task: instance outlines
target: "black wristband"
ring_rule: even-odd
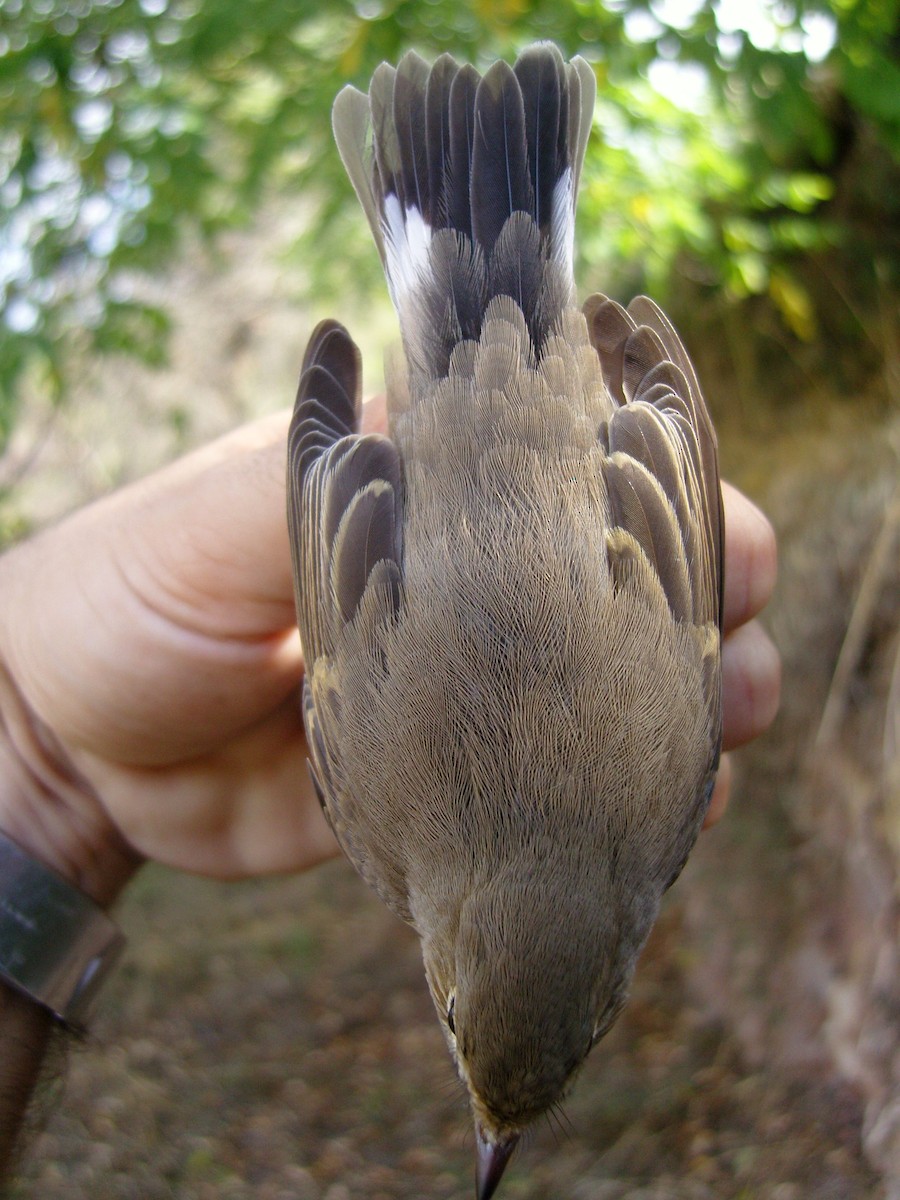
[[[95,997],[125,944],[122,933],[97,904],[48,867],[28,855],[17,844],[0,831],[0,979],[49,1010],[60,1021],[73,1030],[83,1031]]]

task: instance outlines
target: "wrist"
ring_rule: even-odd
[[[110,906],[140,863],[140,857],[129,847],[108,818],[98,797],[72,764],[66,752],[28,706],[5,665],[0,660],[0,829],[28,855],[54,872],[103,908]]]

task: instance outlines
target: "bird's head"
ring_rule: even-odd
[[[467,1087],[476,1128],[478,1200],[487,1200],[494,1192],[520,1134],[532,1121],[558,1106],[592,1047],[607,1031],[622,1008],[637,952],[631,939],[620,939],[621,915],[611,910],[596,886],[580,888],[572,876],[556,879],[545,861],[539,866],[523,861],[496,872],[491,881],[471,890],[452,919],[424,940],[424,961],[433,998],[461,1078]]]

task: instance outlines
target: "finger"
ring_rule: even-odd
[[[286,519],[286,439],[290,413],[286,410],[241,428],[170,466],[111,500],[125,503],[120,526],[127,531],[128,556],[136,544],[145,546],[151,558],[146,564],[162,586],[154,600],[173,621],[218,638],[250,638],[294,625],[293,582]],[[379,395],[364,405],[362,423],[364,432],[382,432],[386,427],[385,397]]]
[[[774,531],[764,514],[745,496],[734,487],[723,482],[722,489],[725,514],[724,627],[726,634],[758,615],[770,599],[775,585],[777,569],[777,551]]]
[[[294,618],[293,584],[286,519],[286,441],[290,412],[286,410],[242,427],[144,481],[136,495],[120,494],[130,504],[126,519],[129,546],[141,541],[160,557],[151,566],[165,569],[170,594],[165,599],[183,602],[183,621],[217,637],[248,637],[293,625]],[[382,394],[366,403],[362,416],[363,432],[385,432],[387,423],[385,398]],[[177,605],[170,615],[178,620]]]
[[[293,589],[285,508],[287,411],[248,424],[108,499],[106,518],[118,534],[117,549],[127,567],[130,584],[145,591],[150,602],[172,623],[215,638],[254,638],[293,626]]]
[[[252,729],[169,772],[113,763],[83,752],[75,756],[81,775],[103,796],[118,829],[141,855],[173,867],[224,879],[305,869],[337,853],[337,846],[314,791],[306,763],[307,751],[299,705],[291,698]]]
[[[302,667],[294,620],[284,496],[286,414],[280,414],[249,425],[164,470],[85,509],[0,560],[9,615],[1,630],[4,652],[30,706],[65,742],[124,761],[161,763],[212,745],[277,705],[297,683]]]
[[[386,402],[386,395],[382,393],[367,400],[363,407],[361,425],[361,433],[378,433],[387,434],[388,428]]]
[[[774,719],[779,703],[781,673],[780,658],[776,648],[758,622],[751,621],[726,638],[723,648],[723,705],[724,717],[723,744],[726,749],[732,749],[748,742],[765,731]]]
[[[721,759],[714,789],[703,825],[704,830],[710,828],[718,822],[726,810],[730,794],[733,771],[731,758],[729,754],[723,754]]]

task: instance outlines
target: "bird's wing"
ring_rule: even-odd
[[[675,619],[721,630],[723,602],[723,520],[716,437],[693,367],[676,331],[657,305],[646,297],[638,297],[625,309],[602,295],[594,295],[583,307],[590,334],[614,408],[601,436],[608,450],[604,470],[613,524],[626,535],[622,550],[627,554],[627,543],[646,557],[659,580]]]
[[[701,648],[702,684],[708,717],[709,765],[703,789],[704,804],[709,801],[718,765],[722,731],[721,670],[721,637],[723,614],[724,525],[716,437],[690,359],[671,323],[651,300],[639,296],[626,309],[598,294],[584,304],[589,333],[600,362],[612,409],[599,434],[606,448],[603,469],[612,526],[607,540],[611,577],[634,581],[635,576],[658,583],[677,625],[694,629]]]
[[[346,330],[335,321],[324,321],[315,329],[307,349],[288,437],[288,519],[298,623],[306,666],[303,707],[313,778],[321,804],[346,851],[366,878],[371,874],[347,840],[339,810],[343,776],[338,731],[341,692],[340,661],[336,655],[343,630],[365,607],[367,619],[388,618],[400,604],[401,556],[401,464],[394,442],[382,435],[359,435],[361,370],[359,352]]]

